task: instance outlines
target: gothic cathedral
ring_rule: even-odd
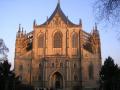
[[[21,79],[23,83],[33,85],[35,88],[35,90],[40,90],[40,88],[51,88],[51,90],[94,90],[92,89],[97,90],[98,88],[99,73],[101,66],[101,49],[99,31],[98,33],[97,25],[95,25],[91,33],[89,33],[85,32],[82,28],[82,20],[79,21],[79,24],[75,24],[71,22],[61,9],[60,4],[61,3],[58,3],[53,13],[43,24],[39,25],[36,24],[36,21],[34,21],[33,26],[33,31],[27,33],[22,30],[20,25],[16,36],[15,55],[15,73],[20,76],[20,80]]]

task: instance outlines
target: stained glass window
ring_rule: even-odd
[[[40,48],[44,48],[44,34],[42,34],[44,33],[40,34],[38,41],[38,47]]]
[[[72,37],[72,48],[77,48],[78,46],[78,37],[77,33],[73,32]]]
[[[61,32],[56,32],[54,36],[54,48],[62,48],[62,36]]]

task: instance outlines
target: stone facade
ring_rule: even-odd
[[[96,89],[98,88],[99,72],[101,65],[101,50],[99,33],[96,24],[91,33],[88,33],[82,30],[82,23],[81,19],[78,25],[73,23],[65,16],[60,7],[60,4],[58,3],[56,8],[50,18],[47,18],[46,22],[40,25],[37,25],[35,20],[33,26],[33,31],[29,33],[27,33],[22,30],[20,25],[16,36],[15,55],[15,73],[20,76],[20,80],[21,79],[23,83],[31,84],[38,90],[40,89],[38,88],[56,88],[62,90],[73,90]]]

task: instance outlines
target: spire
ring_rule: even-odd
[[[34,18],[33,27],[37,26],[36,25],[36,20]]]
[[[19,24],[19,27],[18,32],[22,31],[21,30],[21,24]]]
[[[56,7],[54,11],[50,17],[49,16],[48,20],[42,24],[40,25],[46,25],[47,22],[49,23],[52,19],[53,21],[53,17],[54,18],[56,14],[60,14],[59,15],[63,21],[67,24],[67,21],[70,25],[75,26],[79,26],[73,23],[69,20],[68,19],[64,13],[63,12],[60,6],[60,0],[58,0],[57,6]]]
[[[17,31],[16,37],[20,37],[21,29],[21,24],[19,24],[18,33]]]
[[[58,4],[60,5],[60,0],[58,0]]]
[[[97,27],[97,23],[95,23],[95,26],[93,28],[93,35],[97,36],[99,39],[99,32]]]
[[[82,28],[82,20],[80,18],[79,23],[79,24]]]
[[[60,0],[58,0],[57,7],[58,8],[60,9]]]
[[[97,23],[95,23],[95,30],[97,30]]]

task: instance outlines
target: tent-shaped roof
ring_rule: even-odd
[[[65,15],[61,9],[60,4],[59,2],[56,7],[56,8],[53,13],[48,19],[45,23],[41,24],[44,25],[48,24],[46,23],[50,23],[50,22],[54,17],[56,14],[57,12],[59,14],[63,21],[67,24],[71,26],[79,26],[75,24],[70,21]],[[41,25],[40,24],[40,26],[41,26]]]

